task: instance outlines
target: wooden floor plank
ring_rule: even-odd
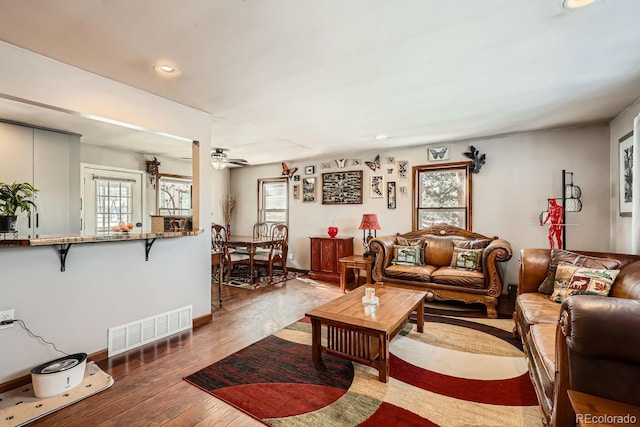
[[[241,349],[302,318],[305,312],[342,295],[336,285],[293,279],[281,285],[252,290],[223,286],[223,308],[218,307],[217,285],[212,288],[212,321],[192,331],[184,332],[100,362],[99,366],[114,377],[115,383],[111,388],[34,422],[31,426],[161,426],[259,426],[263,424],[240,411],[185,382],[183,378]]]

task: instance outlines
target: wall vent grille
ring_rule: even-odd
[[[136,321],[127,324],[114,327],[108,329],[108,357],[136,348],[151,342],[192,328],[192,305]]]

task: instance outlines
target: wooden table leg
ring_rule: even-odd
[[[365,267],[367,275],[367,279],[366,283],[367,285],[371,285],[372,283],[372,265],[366,265]]]
[[[346,264],[345,262],[341,262],[340,265],[340,291],[344,293],[346,292],[347,271]]]
[[[311,319],[312,331],[312,360],[315,365],[322,365],[321,352],[321,325],[320,321],[315,319]]]
[[[423,333],[424,327],[424,299],[419,302],[416,308],[417,326],[417,330],[419,333]]]
[[[390,369],[389,364],[389,336],[384,333],[380,333],[378,338],[379,340],[379,362],[378,366],[379,374],[379,381],[386,383],[388,382]]]
[[[355,287],[359,287],[360,285],[359,279],[360,273],[360,269],[357,265],[355,269]]]
[[[251,245],[249,245],[249,277],[249,283],[252,284],[254,283],[254,262],[255,246]]]

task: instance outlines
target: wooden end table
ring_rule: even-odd
[[[333,354],[377,369],[379,373],[378,378],[381,382],[389,382],[389,343],[405,326],[410,315],[415,311],[417,315],[417,329],[421,334],[424,329],[424,303],[426,292],[387,287],[380,284],[375,284],[375,295],[380,299],[377,305],[368,305],[361,302],[365,292],[350,292],[305,314],[311,319],[312,329],[312,360],[317,367],[323,367],[321,352]],[[327,325],[327,347],[322,347],[322,325]]]
[[[353,269],[355,274],[355,279],[356,287],[359,286],[359,278],[360,270],[362,269],[366,270],[367,278],[367,285],[372,285],[372,271],[375,258],[373,257],[365,257],[357,255],[344,257],[339,259],[340,267],[340,289],[343,293],[346,292],[347,274],[347,269]]]

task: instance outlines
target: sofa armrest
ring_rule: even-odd
[[[503,283],[502,272],[500,268],[499,262],[506,262],[512,258],[512,248],[509,242],[500,238],[498,238],[491,241],[490,243],[483,252],[483,263],[485,271],[485,285],[489,296],[497,297],[502,293]]]
[[[369,242],[369,249],[376,254],[376,259],[373,268],[373,279],[376,281],[383,281],[384,273],[384,269],[391,263],[393,256],[393,251],[395,243],[395,236],[391,235],[392,236],[380,236],[376,237]]]
[[[550,262],[550,249],[532,248],[528,248],[520,250],[520,265],[517,291],[518,295],[523,293],[536,292],[546,277],[548,273]]]
[[[640,301],[620,298],[580,295],[575,295],[568,298],[562,303],[559,327],[556,336],[556,384],[554,394],[554,418],[557,426],[575,419],[567,397],[567,390],[570,389],[638,406],[640,402],[640,336]]]
[[[589,296],[576,295],[565,300],[562,305],[561,314],[562,333],[566,338],[566,344],[571,351],[595,358],[607,358],[640,365],[640,301],[621,298]]]

